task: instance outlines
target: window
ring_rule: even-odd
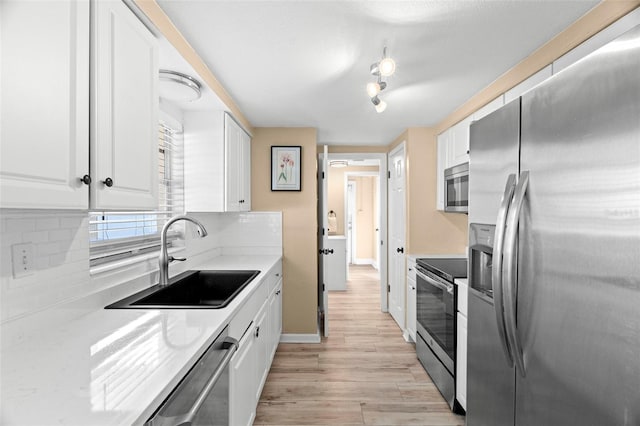
[[[165,222],[172,216],[184,212],[184,172],[183,137],[182,126],[166,115],[159,123],[158,152],[159,192],[158,191],[159,205],[156,211],[105,212],[99,211],[89,211],[90,255],[90,264],[94,266],[124,258],[160,250],[160,233]],[[183,236],[184,224],[178,223],[172,226],[168,235],[169,246],[176,246]]]

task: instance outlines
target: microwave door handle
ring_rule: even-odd
[[[524,363],[522,346],[519,336],[516,323],[516,300],[517,264],[517,239],[519,219],[523,203],[529,183],[529,171],[521,172],[518,184],[515,190],[514,200],[508,213],[504,247],[505,264],[503,266],[504,272],[505,288],[504,297],[506,301],[505,308],[505,316],[507,328],[507,336],[511,343],[513,350],[513,354],[516,365],[522,377],[525,377],[526,372]]]
[[[453,293],[453,285],[451,284],[447,285],[439,282],[429,277],[417,269],[416,270],[416,275],[424,280],[429,283],[429,284],[446,291],[451,294]]]
[[[506,224],[507,214],[514,194],[516,175],[510,174],[507,180],[496,220],[496,224],[494,240],[494,249],[492,273],[492,282],[494,306],[496,321],[502,348],[503,348],[509,368],[513,366],[513,358],[511,353],[511,349],[507,340],[504,312],[503,284],[502,275],[503,253],[503,247]]]

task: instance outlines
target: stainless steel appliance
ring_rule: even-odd
[[[444,209],[448,212],[452,212],[467,213],[468,209],[469,179],[469,163],[464,163],[444,170]]]
[[[231,358],[238,348],[238,341],[228,336],[228,326],[221,333],[153,415],[145,424],[145,426],[175,426],[180,425],[199,426],[227,426],[229,422],[229,377],[228,366]]]
[[[416,325],[417,329],[416,350],[418,358],[452,409],[454,409],[455,397],[456,319],[457,287],[454,282],[454,278],[467,278],[467,258],[417,258],[416,273],[417,297],[416,305],[417,319]]]
[[[640,27],[635,28],[496,112],[471,125],[470,156],[470,275],[469,280],[467,426],[640,425],[640,77]]]

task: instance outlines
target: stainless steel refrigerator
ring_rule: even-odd
[[[554,76],[510,104],[471,125],[470,144],[468,370],[467,426],[640,425],[640,25]]]

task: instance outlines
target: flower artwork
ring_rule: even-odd
[[[272,191],[301,191],[301,184],[300,186],[301,173],[300,160],[301,146],[272,146],[271,159],[272,163],[271,167],[272,177]]]

